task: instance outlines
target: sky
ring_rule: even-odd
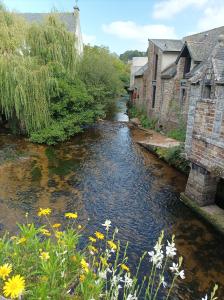
[[[85,43],[89,43],[92,45],[101,45],[109,47],[111,51],[120,54],[128,50],[135,50],[146,51],[148,39],[153,38],[162,38],[179,39],[187,35],[203,31],[224,25],[224,0],[79,0],[78,3],[80,10],[81,27]],[[20,12],[50,12],[54,7],[59,11],[72,12],[75,4],[75,0],[3,0],[3,2],[8,9]]]

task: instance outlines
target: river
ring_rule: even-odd
[[[109,120],[99,122],[69,141],[53,147],[29,143],[26,139],[13,136],[9,134],[0,133],[0,233],[5,230],[16,231],[16,223],[24,220],[25,212],[29,212],[29,218],[38,223],[36,212],[39,207],[51,207],[53,211],[53,218],[59,222],[63,222],[63,215],[65,211],[77,211],[79,215],[79,222],[87,226],[82,241],[84,245],[88,236],[101,227],[105,219],[110,219],[113,225],[119,227],[119,236],[123,243],[129,240],[129,263],[132,267],[137,264],[137,258],[145,251],[151,250],[162,229],[164,229],[167,236],[175,234],[178,251],[184,258],[184,267],[186,274],[186,280],[179,282],[173,299],[195,300],[201,298],[207,290],[217,281],[220,286],[220,299],[224,299],[224,243],[222,237],[184,205],[180,201],[180,192],[184,191],[187,178],[176,170],[166,164],[144,149],[137,145],[136,140],[145,136],[143,132],[137,129],[130,129],[127,123],[128,119],[125,113],[125,100],[119,100],[118,105],[118,111],[110,116]]]

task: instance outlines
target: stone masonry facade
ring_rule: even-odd
[[[189,197],[202,206],[214,204],[215,200],[218,182],[224,178],[224,137],[223,133],[224,123],[224,37],[220,37],[219,43],[217,44],[207,62],[203,64],[199,70],[190,80],[190,99],[186,139],[185,146],[188,159],[192,162],[192,166],[185,193]]]
[[[224,35],[224,26],[209,31],[185,37],[181,40],[149,40],[148,55],[148,62],[134,77],[134,85],[137,92],[137,96],[134,103],[139,109],[145,110],[149,118],[157,120],[158,128],[167,131],[182,126],[186,126],[186,139],[185,143],[186,157],[191,163],[191,169],[185,193],[185,195],[192,199],[201,206],[214,204],[216,200],[217,185],[224,182]],[[222,200],[224,205],[224,195],[221,195]],[[224,190],[223,186],[220,190]]]

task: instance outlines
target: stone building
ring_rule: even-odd
[[[192,166],[185,193],[185,195],[196,202],[201,206],[212,204],[217,200],[223,207],[224,203],[224,35],[221,35],[217,44],[212,51],[207,60],[199,65],[192,76],[189,81],[190,86],[189,95],[189,107],[186,142],[186,152],[188,159],[192,162]]]
[[[79,7],[75,4],[73,12],[66,12],[62,13],[58,12],[55,13],[59,18],[65,25],[68,31],[72,32],[75,35],[76,39],[76,47],[78,55],[82,56],[83,52],[83,41],[81,29],[80,20],[80,11]],[[24,18],[29,22],[31,23],[36,22],[41,22],[50,14],[48,13],[21,13],[17,15],[19,15]]]
[[[147,65],[148,58],[146,57],[133,57],[131,61],[129,62],[130,64],[130,88],[133,88],[135,83],[135,73],[139,71],[146,63]]]
[[[142,85],[142,80],[141,75],[139,78],[137,75],[144,66],[147,66],[148,58],[149,57],[133,57],[131,61],[129,62],[130,64],[130,85],[129,92],[131,100],[133,105],[136,105],[140,108],[138,109],[142,109],[142,108],[139,104],[139,90],[141,89]]]
[[[158,127],[168,130],[182,126],[186,126],[189,106],[189,91],[190,85],[189,80],[194,74],[203,62],[207,60],[211,52],[214,48],[220,34],[224,34],[224,26],[204,32],[184,37],[182,40],[156,39],[149,40],[148,55],[148,68],[146,66],[143,74],[136,73],[134,85],[146,87],[146,91],[140,92],[135,102],[138,107],[144,109],[149,117],[158,120]]]

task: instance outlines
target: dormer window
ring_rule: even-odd
[[[206,80],[203,87],[203,99],[211,99],[212,89],[211,90],[212,85],[211,87],[211,82],[208,80]]]

